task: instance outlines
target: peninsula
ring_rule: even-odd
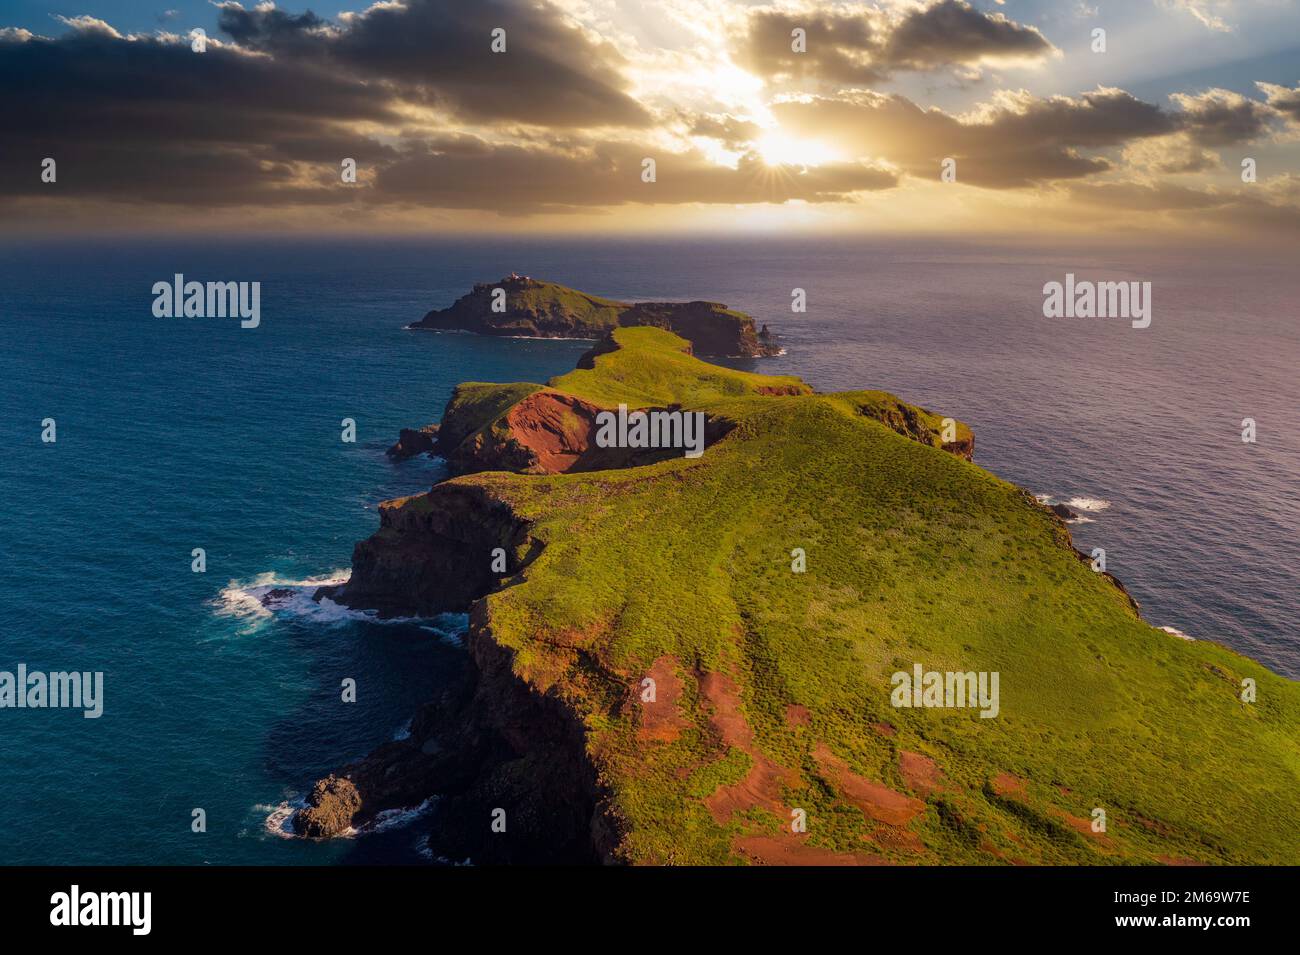
[[[453,861],[669,864],[1300,864],[1293,822],[1300,814],[1300,686],[1219,645],[1175,639],[1145,622],[1118,583],[1079,557],[1062,518],[971,461],[974,439],[966,426],[877,390],[819,394],[798,379],[742,373],[699,361],[687,339],[659,327],[616,327],[569,372],[545,384],[462,384],[436,427],[412,431],[450,461],[454,476],[425,493],[381,504],[378,532],[355,547],[351,580],[317,595],[390,616],[469,612],[469,677],[417,712],[409,735],[320,780],[293,822],[302,835],[332,837],[389,809],[440,797],[428,825],[432,851]],[[595,447],[595,414],[619,407],[703,412],[706,428],[703,454]],[[891,701],[891,673],[965,673],[1001,698],[983,709]]]

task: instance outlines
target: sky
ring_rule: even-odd
[[[1271,245],[1300,236],[1300,0],[881,0],[849,3],[698,0],[389,0],[353,7],[169,0],[0,0],[0,233],[274,231],[322,233],[884,233],[1225,238]]]

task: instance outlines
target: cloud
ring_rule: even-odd
[[[1193,142],[1205,146],[1224,146],[1252,141],[1265,133],[1272,115],[1270,109],[1264,104],[1231,91],[1215,88],[1194,95],[1177,93],[1169,97],[1181,107],[1183,125]]]
[[[1234,28],[1222,18],[1217,11],[1225,10],[1231,6],[1230,0],[1160,0],[1161,4],[1166,7],[1185,12],[1193,17],[1208,29],[1217,32],[1232,32]]]
[[[1265,94],[1269,106],[1278,113],[1295,122],[1300,122],[1300,87],[1293,89],[1265,82],[1257,82],[1256,86]]]
[[[930,70],[953,65],[976,65],[988,62],[1037,61],[1054,52],[1054,48],[1037,29],[1016,23],[1002,14],[977,11],[963,0],[940,0],[923,9],[909,11],[888,35],[882,51],[882,60],[893,69]]]
[[[869,7],[807,8],[801,11],[763,7],[751,13],[739,44],[738,59],[756,73],[774,82],[810,79],[824,86],[873,84],[897,71],[929,71],[994,63],[1038,62],[1057,51],[1036,28],[1016,23],[1000,13],[983,13],[963,0],[937,0],[926,7],[913,7],[901,12]],[[804,53],[792,49],[792,30],[804,29],[807,43]]]
[[[1112,164],[1104,158],[1082,154],[1079,149],[1118,146],[1135,139],[1168,134],[1178,129],[1175,117],[1118,89],[1099,89],[1078,98],[1058,97],[1039,99],[1025,92],[999,94],[988,105],[960,118],[937,109],[924,109],[902,95],[857,91],[834,97],[804,97],[777,104],[772,109],[785,129],[836,144],[848,154],[874,157],[892,163],[921,178],[938,178],[943,159],[956,159],[958,182],[990,188],[1017,188],[1052,180],[1075,179],[1109,170]]]
[[[518,0],[408,0],[404,3],[376,3],[364,12],[343,17],[337,26],[309,12],[293,16],[264,3],[249,11],[233,0],[220,3],[219,27],[239,45],[277,58],[385,83],[404,99],[453,113],[463,119],[480,122],[506,120],[543,126],[584,127],[603,125],[646,126],[652,117],[628,92],[620,71],[624,60],[613,46],[591,38],[548,2],[529,3]],[[506,52],[492,53],[493,29],[505,29]]]
[[[1182,174],[1208,172],[1222,167],[1222,162],[1216,153],[1198,146],[1185,134],[1181,134],[1138,141],[1124,148],[1123,157],[1125,165],[1142,169],[1154,174]]]
[[[408,102],[386,86],[331,67],[334,59],[281,53],[310,33],[333,29],[308,15],[260,23],[271,50],[216,45],[199,55],[179,36],[130,36],[82,24],[58,39],[15,34],[0,35],[0,106],[12,126],[0,159],[0,194],[19,197],[149,203],[191,208],[328,206],[481,209],[512,215],[626,204],[821,202],[849,200],[855,192],[890,188],[897,174],[869,162],[849,161],[811,168],[771,167],[744,146],[759,127],[731,116],[694,117],[700,135],[725,135],[744,154],[734,168],[713,162],[685,145],[658,137],[612,139],[584,130],[517,135],[503,143],[500,129],[483,136],[462,132],[430,133],[431,126],[411,123]],[[357,159],[361,182],[344,188],[338,173],[343,157]],[[49,156],[58,162],[57,185],[40,182],[40,161]],[[658,161],[658,182],[641,182],[641,160],[649,155]]]
[[[330,201],[331,192],[313,190],[302,182],[302,163],[328,160],[336,167],[343,157],[378,159],[392,148],[357,131],[358,124],[398,125],[403,117],[380,91],[360,81],[211,44],[203,55],[192,52],[188,41],[177,37],[122,36],[115,31],[81,26],[58,39],[0,34],[0,113],[6,117],[5,149],[0,152],[0,194],[79,195],[124,200],[225,204],[284,201]],[[39,182],[39,166],[44,157],[55,158],[60,172],[56,187]]]

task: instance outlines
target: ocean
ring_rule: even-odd
[[[751,313],[781,336],[785,355],[727,365],[802,376],[820,390],[879,388],[968,422],[976,432],[976,463],[1080,514],[1071,529],[1080,548],[1100,547],[1151,623],[1247,653],[1287,676],[1300,679],[1300,637],[1292,627],[1300,570],[1297,558],[1300,378],[1299,272],[1236,252],[857,239],[522,240],[122,240],[0,244],[0,670],[103,671],[104,715],[86,720],[78,710],[0,709],[6,776],[0,795],[0,864],[316,864],[437,859],[409,822],[429,806],[393,815],[354,837],[321,844],[286,837],[281,823],[315,779],[400,733],[416,706],[464,667],[463,618],[382,622],[310,602],[313,585],[346,574],[353,544],[376,529],[378,501],[422,491],[445,474],[437,460],[390,461],[384,453],[402,427],[434,422],[457,382],[541,380],[571,369],[586,342],[494,339],[406,330],[403,326],[481,282],[518,271],[616,298],[714,299]],[[1066,277],[1153,282],[1152,325],[1135,330],[1126,319],[1044,319],[1042,286]],[[235,318],[154,318],[152,286],[179,273],[193,280],[261,282],[261,325],[245,330]],[[272,614],[257,599],[276,587],[298,595]],[[807,311],[791,311],[792,289],[805,289]],[[1245,417],[1256,421],[1257,441],[1241,441]],[[203,548],[207,569],[193,572],[194,548]],[[355,442],[342,441],[346,418],[355,423]],[[343,702],[345,681],[355,681],[355,702]],[[56,441],[41,440],[53,418]]]

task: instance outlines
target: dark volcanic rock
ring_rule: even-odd
[[[1049,509],[1058,516],[1066,520],[1076,519],[1079,515],[1067,506],[1063,504],[1057,504],[1049,505]]]
[[[424,453],[434,453],[439,427],[436,423],[419,429],[401,428],[398,442],[389,448],[387,452],[388,456],[399,459],[406,459]]]
[[[510,508],[477,486],[443,483],[416,499],[383,502],[380,506],[380,531],[355,545],[352,561],[352,576],[346,584],[318,589],[314,598],[327,597],[348,607],[379,611],[381,616],[431,616],[444,612],[466,612],[474,600],[495,588],[504,574],[493,572],[493,551],[500,547],[506,551],[508,572],[513,574],[532,557],[528,523],[515,517]],[[417,506],[401,506],[410,501]]]
[[[367,824],[385,810],[416,806],[433,796],[438,797],[430,824],[429,845],[435,854],[456,861],[470,859],[477,864],[555,864],[611,861],[617,839],[617,825],[605,816],[603,795],[585,749],[582,726],[559,701],[533,691],[513,674],[509,652],[493,641],[481,602],[473,613],[468,643],[471,656],[463,679],[416,712],[409,738],[383,744],[369,755],[317,782],[306,807],[294,814],[294,831],[316,838],[338,835]],[[495,811],[504,809],[506,832],[492,831]]]
[[[262,595],[260,602],[264,608],[272,608],[296,596],[298,591],[287,588],[275,588]]]

